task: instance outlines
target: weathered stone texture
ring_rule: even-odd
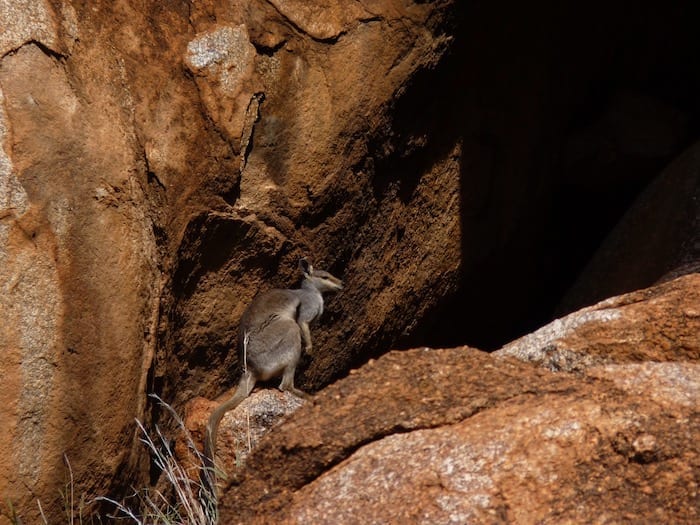
[[[648,520],[689,523],[698,518],[698,467],[700,463],[693,436],[700,430],[696,407],[678,403],[678,396],[697,396],[700,385],[700,367],[684,367],[687,382],[676,386],[670,396],[634,409],[629,405],[632,397],[604,385],[571,387],[570,393],[542,394],[535,399],[522,395],[476,415],[460,423],[389,436],[360,448],[349,458],[297,492],[286,513],[288,522],[388,523],[396,520],[406,523],[482,523],[615,522],[621,520]],[[643,364],[608,370],[621,387],[624,380],[637,377]],[[653,390],[670,379],[667,365],[656,365],[658,376],[643,385]],[[673,408],[674,414],[666,415],[665,408]]]
[[[700,273],[693,273],[654,287],[611,298],[558,319],[536,331],[510,343],[493,354],[497,356],[511,356],[540,365],[552,370],[582,371],[596,365],[623,362],[666,361],[700,361]]]
[[[700,338],[697,323],[697,273],[647,290],[612,299],[512,344],[494,356],[468,349],[393,351],[320,392],[312,405],[301,407],[291,419],[264,438],[224,492],[221,515],[226,523],[307,523],[311,522],[384,523],[398,520],[407,523],[586,522],[607,523],[647,521],[690,523],[697,521],[700,507],[700,451],[697,440],[700,429]],[[552,369],[578,372],[551,372],[508,357],[517,356]],[[640,314],[655,318],[653,323],[640,320]],[[533,359],[533,348],[540,348],[540,359]],[[656,345],[654,337],[670,343]],[[632,350],[641,341],[639,353]]]
[[[3,318],[1,375],[2,417],[8,431],[3,433],[4,458],[0,478],[3,506],[11,503],[25,522],[40,522],[38,500],[47,516],[57,520],[65,503],[60,495],[70,468],[74,475],[74,490],[87,496],[107,492],[120,482],[120,477],[142,478],[136,467],[144,459],[135,442],[134,417],[145,417],[146,376],[152,353],[160,282],[153,225],[147,202],[147,179],[132,120],[133,101],[123,83],[123,66],[104,48],[101,62],[84,58],[72,38],[76,29],[73,8],[67,5],[57,14],[48,3],[3,4],[12,23],[2,28],[3,52],[0,64],[0,145],[2,149],[0,173],[0,246]],[[70,48],[76,58],[65,59]],[[11,14],[26,7],[17,17]]]
[[[265,288],[294,286],[298,256],[305,255],[351,281],[342,295],[329,301],[327,317],[334,319],[335,330],[315,335],[320,351],[300,375],[300,385],[312,391],[336,377],[366,343],[375,348],[398,338],[405,328],[404,319],[420,319],[446,293],[456,290],[460,265],[459,189],[461,146],[457,138],[446,146],[446,151],[411,175],[411,190],[402,190],[401,174],[391,174],[381,183],[369,154],[376,136],[387,148],[380,156],[392,155],[388,134],[395,98],[405,92],[418,72],[437,65],[454,38],[449,32],[452,3],[399,6],[394,3],[375,3],[371,13],[360,3],[332,4],[237,2],[241,9],[225,9],[217,3],[196,4],[190,16],[197,34],[190,39],[183,55],[211,121],[228,140],[239,163],[235,186],[222,196],[229,205],[191,218],[182,236],[173,274],[171,311],[177,322],[169,335],[176,359],[170,360],[162,374],[169,378],[187,375],[187,388],[171,392],[181,403],[196,395],[213,396],[230,383],[236,363],[234,347],[237,319],[254,294]]]
[[[374,240],[381,235],[389,263],[397,269],[401,260],[432,258],[440,266],[425,269],[374,303],[376,318],[355,336],[355,343],[380,336],[385,324],[393,324],[391,339],[403,328],[393,317],[402,302],[412,313],[424,310],[440,298],[436,292],[426,302],[398,300],[408,294],[421,295],[436,284],[440,291],[454,286],[458,246],[457,226],[458,144],[451,144],[452,156],[443,158],[411,196],[403,200],[396,190],[372,192],[373,168],[365,166],[369,139],[390,120],[391,98],[405,88],[416,71],[437,65],[453,38],[447,31],[451,3],[406,5],[377,3],[370,13],[360,2],[310,5],[301,2],[87,3],[1,1],[0,54],[0,245],[3,317],[2,414],[8,430],[1,438],[5,451],[0,488],[26,521],[38,519],[37,497],[48,516],[60,516],[66,457],[74,474],[75,491],[89,497],[148,483],[147,458],[137,439],[133,419],[157,417],[145,395],[155,389],[180,409],[193,395],[218,393],[232,382],[237,358],[231,350],[238,314],[262,286],[289,285],[299,254],[355,274],[382,249]],[[317,389],[345,366],[356,350],[343,344],[356,320],[331,308],[329,314],[344,317],[345,333],[318,339],[319,357],[305,381]],[[385,228],[385,220],[402,223],[403,247],[396,248],[396,231]],[[352,301],[359,305],[370,298],[355,282]],[[435,253],[434,242],[450,238],[449,248]],[[372,244],[364,259],[352,256]],[[426,231],[436,240],[424,245]]]
[[[227,413],[221,421],[217,438],[217,451],[216,466],[222,473],[233,474],[244,465],[247,456],[255,448],[262,437],[273,430],[296,411],[305,401],[288,392],[284,392],[274,389],[262,389],[251,395],[233,410]],[[211,412],[216,406],[233,396],[236,388],[227,391],[214,401],[199,397],[191,400],[186,404],[184,412],[184,424],[191,437],[191,441],[202,450],[204,441],[206,423]],[[190,468],[192,479],[199,480],[202,463],[191,450],[190,440],[180,437],[177,442],[176,451],[178,458]]]

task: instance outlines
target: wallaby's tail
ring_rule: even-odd
[[[210,417],[206,425],[203,452],[203,468],[200,472],[200,482],[204,490],[208,491],[212,498],[216,498],[216,476],[215,456],[216,452],[215,445],[216,435],[219,421],[212,421],[214,413]]]
[[[216,485],[217,471],[215,463],[216,449],[216,441],[220,422],[225,414],[240,404],[249,394],[255,383],[254,377],[247,371],[241,379],[235,393],[231,398],[215,408],[208,419],[205,431],[204,447],[203,459],[204,467],[201,473],[200,478],[203,487],[208,490],[214,495],[216,494]]]

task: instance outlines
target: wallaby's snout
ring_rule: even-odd
[[[304,280],[301,287],[309,289],[314,288],[319,292],[331,292],[343,289],[343,282],[338,278],[326,271],[322,270],[315,270],[307,258],[302,258],[299,262],[299,267],[303,275]]]
[[[325,292],[333,292],[338,291],[343,289],[343,282],[338,278],[327,272],[323,271],[316,271],[313,275],[312,279],[314,279],[315,285],[320,291]]]

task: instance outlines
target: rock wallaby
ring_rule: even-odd
[[[257,381],[263,381],[282,376],[282,380],[279,388],[306,399],[311,397],[294,386],[295,370],[302,353],[302,342],[307,353],[311,353],[312,347],[309,324],[322,315],[324,306],[323,293],[342,289],[342,281],[325,271],[315,270],[307,259],[303,258],[298,262],[303,278],[300,289],[274,289],[256,296],[242,316],[239,329],[239,357],[243,366],[243,374],[234,395],[215,409],[209,418],[206,429],[204,456],[212,469],[214,464],[216,438],[219,424],[224,415],[242,402],[251,392]]]

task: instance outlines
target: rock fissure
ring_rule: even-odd
[[[57,62],[64,63],[69,59],[70,55],[54,49],[41,40],[30,39],[20,43],[19,45],[5,50],[0,57],[0,64],[5,57],[14,55],[21,51],[24,48],[30,46],[34,46],[49,58],[56,60]]]

